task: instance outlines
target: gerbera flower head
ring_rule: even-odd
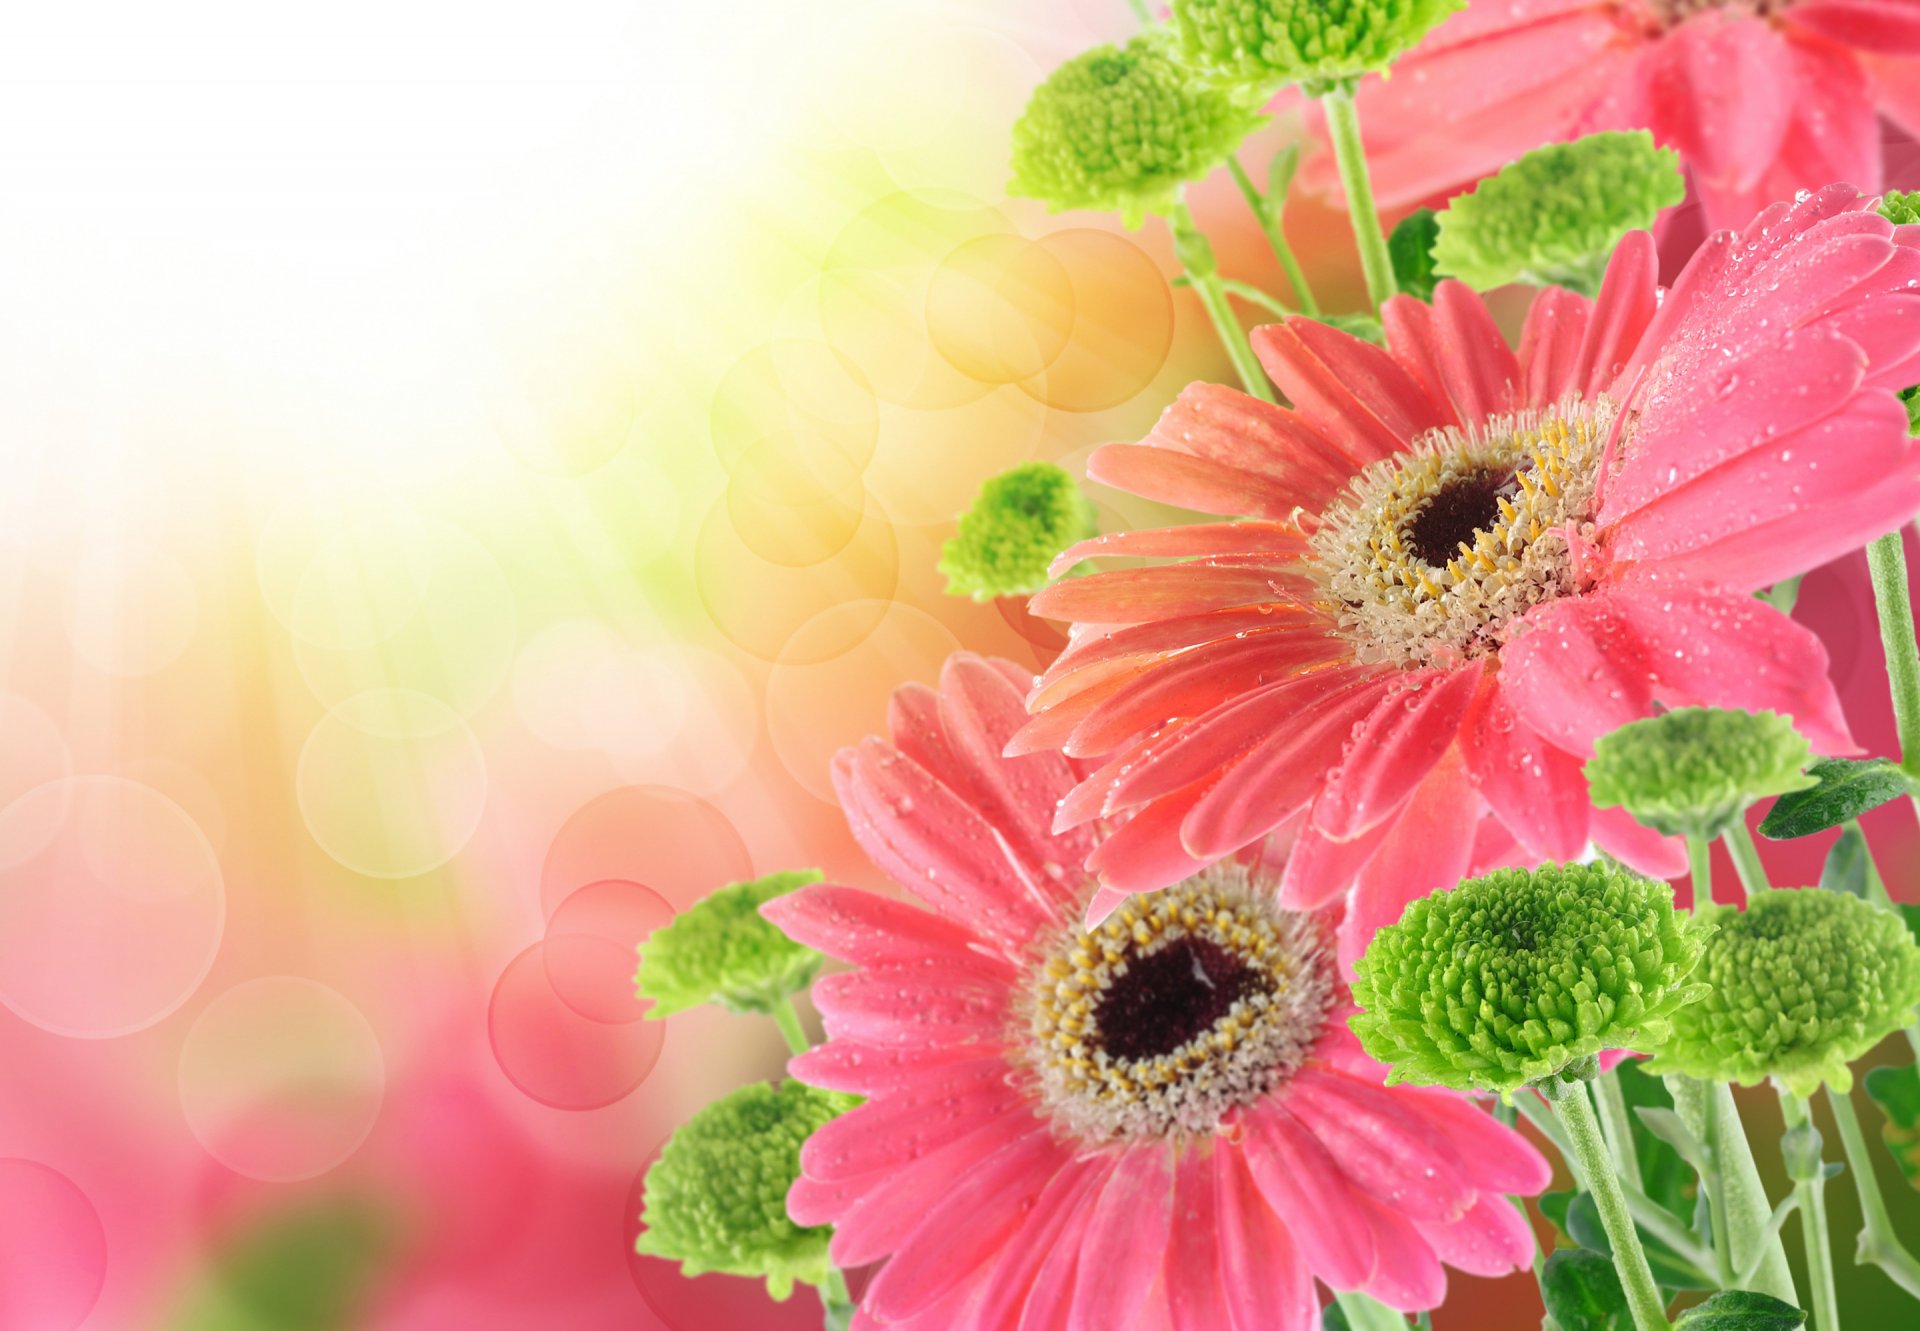
[[[1171,11],[1184,57],[1218,77],[1269,91],[1284,83],[1304,83],[1310,92],[1358,79],[1363,74],[1384,70],[1402,53],[1415,46],[1436,24],[1465,7],[1466,0],[1176,0]]]
[[[1614,866],[1597,863],[1502,870],[1412,902],[1399,920],[1378,930],[1358,964],[1353,996],[1363,1010],[1351,1023],[1367,1052],[1393,1068],[1390,1080],[1510,1093],[1616,1049],[1655,1049],[1668,1038],[1677,1012],[1706,992],[1705,985],[1690,983],[1712,925],[1674,910],[1671,888]]]
[[[1391,78],[1368,77],[1357,96],[1376,194],[1382,208],[1393,209],[1443,195],[1484,176],[1540,144],[1611,129],[1645,129],[1683,156],[1712,227],[1742,226],[1771,201],[1842,179],[1876,192],[1882,183],[1881,116],[1920,136],[1920,0],[1476,0],[1395,62]],[[1303,172],[1309,187],[1331,190],[1338,183],[1328,154],[1320,153]]]
[[[1480,299],[1458,281],[1440,282],[1431,305],[1398,296],[1384,306],[1384,349],[1303,318],[1254,331],[1254,345],[1291,409],[1206,383],[1186,388],[1144,443],[1105,446],[1088,463],[1092,478],[1164,502],[1242,519],[1098,537],[1062,554],[1061,564],[1112,554],[1164,562],[1075,578],[1036,595],[1034,613],[1073,622],[1069,644],[1034,688],[1020,750],[1055,746],[1095,767],[1060,806],[1060,827],[1099,817],[1122,823],[1088,861],[1112,890],[1153,890],[1255,846],[1286,859],[1281,904],[1311,910],[1352,889],[1341,945],[1349,958],[1411,899],[1502,864],[1576,860],[1591,840],[1654,877],[1684,872],[1684,847],[1590,801],[1581,767],[1599,737],[1664,707],[1718,706],[1786,715],[1819,753],[1855,751],[1817,638],[1750,593],[1857,547],[1920,510],[1920,459],[1895,392],[1920,376],[1920,228],[1893,226],[1851,188],[1832,187],[1710,238],[1667,293],[1657,291],[1652,237],[1635,231],[1621,243],[1596,301],[1553,287],[1536,298],[1515,353]]]
[[[939,691],[912,685],[894,696],[891,742],[872,738],[836,759],[834,780],[855,835],[876,863],[930,910],[850,887],[819,885],[767,904],[766,915],[797,938],[858,967],[817,981],[813,993],[830,1041],[792,1061],[795,1077],[869,1099],[807,1141],[787,1207],[796,1224],[833,1224],[832,1258],[843,1268],[889,1258],[866,1292],[857,1326],[976,1331],[1016,1326],[1055,1331],[1138,1325],[1233,1331],[1307,1331],[1320,1325],[1314,1279],[1408,1310],[1438,1304],[1447,1266],[1488,1275],[1525,1265],[1533,1249],[1525,1220],[1503,1195],[1542,1188],[1549,1172],[1533,1148],[1468,1099],[1434,1089],[1390,1088],[1346,1028],[1353,1006],[1335,964],[1329,917],[1280,907],[1258,861],[1219,864],[1150,898],[1102,903],[1100,924],[1084,923],[1098,885],[1078,867],[1106,829],[1051,830],[1054,806],[1076,783],[1075,764],[1057,752],[1006,758],[1029,678],[1012,665],[961,655],[947,664]]]
[[[1177,200],[1179,185],[1212,172],[1265,119],[1246,96],[1200,80],[1173,56],[1164,35],[1148,33],[1120,47],[1098,46],[1060,65],[1039,85],[1012,131],[1013,195],[1040,199],[1052,209],[1119,210],[1129,226],[1138,226],[1146,214],[1166,212]]]
[[[1769,1078],[1804,1099],[1824,1083],[1844,1094],[1853,1084],[1849,1065],[1911,1019],[1920,1000],[1920,948],[1898,914],[1847,894],[1816,889],[1785,889],[1759,893],[1741,909],[1713,905],[1698,912],[1720,926],[1708,941],[1698,977],[1709,987],[1701,1001],[1675,1014],[1671,1039],[1648,1066],[1650,1071],[1750,1085]]]
[[[1596,807],[1622,806],[1641,823],[1663,833],[1713,838],[1726,832],[1759,799],[1813,787],[1819,782],[1804,772],[1812,757],[1806,740],[1786,717],[1725,709],[1685,707],[1631,723],[1599,739],[1584,771]]]

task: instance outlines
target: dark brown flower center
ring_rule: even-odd
[[[1115,1058],[1146,1059],[1168,1054],[1209,1029],[1240,1000],[1267,987],[1259,974],[1227,949],[1205,938],[1187,935],[1149,955],[1132,960],[1124,974],[1116,977],[1094,1008],[1098,1045]]]
[[[1462,554],[1462,546],[1473,549],[1478,532],[1494,530],[1501,518],[1498,500],[1518,492],[1511,472],[1478,471],[1452,478],[1412,517],[1407,530],[1408,547],[1415,556],[1434,569],[1442,568]]]

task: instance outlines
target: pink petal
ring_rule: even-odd
[[[1245,639],[1277,632],[1331,636],[1331,625],[1324,615],[1307,606],[1259,606],[1208,612],[1201,615],[1120,627],[1075,625],[1068,648],[1050,666],[1028,701],[1033,710],[1050,706],[1065,691],[1058,687],[1079,671],[1102,663],[1161,657],[1193,647],[1237,637]]]
[[[1220,1273],[1222,1237],[1226,1229],[1218,1210],[1215,1163],[1223,1151],[1206,1154],[1196,1149],[1181,1151],[1176,1168],[1173,1225],[1164,1269],[1169,1307],[1175,1331],[1220,1331],[1233,1325]]]
[[[1841,44],[1887,55],[1920,55],[1920,7],[1897,0],[1802,0],[1781,16],[1789,26],[1809,31]]]
[[[823,1180],[852,1178],[912,1161],[978,1128],[982,1123],[1006,1113],[1033,1115],[1023,1096],[1008,1084],[1010,1069],[1004,1058],[995,1057],[931,1070],[909,1086],[874,1099],[823,1125],[802,1145],[801,1164],[807,1176]]]
[[[1340,960],[1350,967],[1380,927],[1398,921],[1411,900],[1455,886],[1467,873],[1484,807],[1465,776],[1464,762],[1453,752],[1422,783],[1370,862],[1362,870],[1337,934]]]
[[[1856,56],[1869,79],[1875,101],[1881,113],[1910,135],[1920,136],[1920,58],[1905,56],[1896,57],[1861,51]]]
[[[1372,1276],[1362,1288],[1367,1295],[1393,1308],[1408,1312],[1437,1307],[1444,1301],[1448,1279],[1439,1259],[1411,1219],[1391,1207],[1363,1196],[1356,1198],[1373,1233],[1378,1260]]]
[[[1018,1234],[1016,1242],[1009,1243],[990,1270],[977,1312],[977,1324],[984,1331],[997,1331],[1022,1325],[1022,1310],[1028,1306],[1050,1257],[1064,1253],[1067,1259],[1062,1273],[1065,1297],[1071,1297],[1078,1244],[1074,1240],[1115,1165],[1112,1157],[1103,1155],[1070,1161],[1057,1171],[1040,1196]]]
[[[1461,749],[1469,777],[1496,817],[1542,860],[1567,861],[1578,857],[1588,839],[1589,801],[1580,759],[1551,744],[1517,718],[1508,695],[1509,683],[1498,671],[1492,675],[1473,714],[1462,724]]]
[[[1518,355],[1523,385],[1523,401],[1531,407],[1551,407],[1576,387],[1575,374],[1593,305],[1586,297],[1562,287],[1549,286],[1536,295],[1523,328]]]
[[[1459,669],[1405,672],[1353,735],[1351,746],[1315,801],[1315,824],[1332,838],[1349,839],[1368,830],[1399,809],[1453,741],[1483,675],[1484,661]]]
[[[821,883],[774,899],[762,905],[760,913],[793,939],[830,956],[863,966],[916,962],[924,956],[939,955],[965,961],[983,975],[1011,978],[1015,971],[1002,959],[989,957],[972,949],[977,938],[961,926],[932,913],[861,889]]]
[[[1463,1217],[1445,1223],[1415,1220],[1416,1229],[1442,1262],[1473,1275],[1496,1278],[1530,1265],[1537,1244],[1530,1224],[1519,1205],[1501,1195],[1482,1195]]]
[[[1307,541],[1291,523],[1247,520],[1196,524],[1180,527],[1110,533],[1085,540],[1071,546],[1054,560],[1050,571],[1057,577],[1084,560],[1109,557],[1185,558],[1202,556],[1257,555],[1270,557],[1268,562],[1281,562],[1307,554]]]
[[[1185,388],[1161,416],[1145,443],[1264,477],[1307,508],[1317,510],[1337,491],[1357,467],[1352,456],[1314,430],[1299,414],[1228,387],[1200,381]]]
[[[1173,1180],[1169,1153],[1177,1147],[1162,1143],[1136,1146],[1125,1151],[1090,1212],[1081,1235],[1082,1253],[1068,1331],[1106,1331],[1128,1323],[1160,1277],[1173,1216]]]
[[[918,1048],[865,1045],[835,1039],[793,1057],[788,1064],[788,1074],[809,1085],[868,1096],[882,1095],[923,1084],[928,1078],[947,1075],[963,1065],[986,1063],[977,1047]]]
[[[1594,809],[1592,817],[1592,835],[1594,843],[1609,854],[1646,876],[1659,879],[1671,879],[1687,873],[1688,861],[1684,840],[1676,836],[1664,836],[1638,823],[1620,807]]]
[[[1098,449],[1087,460],[1088,479],[1167,504],[1208,513],[1288,520],[1295,511],[1333,493],[1325,483],[1301,485],[1152,444],[1109,443]]]
[[[1826,649],[1815,635],[1771,606],[1752,597],[1703,589],[1680,580],[1648,577],[1626,579],[1611,589],[1609,598],[1644,647],[1653,670],[1656,695],[1668,706],[1712,706],[1776,712],[1790,717],[1818,753],[1858,753],[1830,679]]]
[[[1518,361],[1481,298],[1464,284],[1448,278],[1437,285],[1434,294],[1434,328],[1441,381],[1463,424],[1477,424],[1516,405],[1519,376]]]
[[[1576,755],[1591,755],[1593,740],[1649,713],[1654,695],[1647,652],[1610,597],[1597,594],[1546,603],[1531,610],[1521,621],[1522,630],[1501,652],[1503,691],[1518,720],[1552,744]]]
[[[1412,1218],[1441,1221],[1459,1218],[1471,1204],[1476,1192],[1449,1159],[1445,1141],[1419,1120],[1418,1102],[1406,1100],[1392,1091],[1337,1072],[1308,1067],[1298,1072],[1287,1090],[1287,1111],[1321,1142],[1351,1181],[1375,1198]]]
[[[1089,621],[1116,625],[1200,614],[1214,610],[1292,600],[1311,587],[1303,576],[1277,570],[1254,570],[1190,563],[1178,565],[1101,572],[1053,584],[1030,599],[1029,608],[1033,614],[1055,619]]]
[[[1102,885],[1095,892],[1086,906],[1082,923],[1084,929],[1090,932],[1103,923],[1128,900],[1133,893]]]
[[[1768,26],[1745,14],[1717,10],[1691,19],[1669,32],[1656,51],[1654,71],[1656,129],[1663,141],[1672,141],[1700,175],[1739,188],[1755,183],[1776,154],[1786,130],[1791,105],[1778,91],[1788,85],[1793,71],[1786,43]]]
[[[1158,890],[1192,876],[1214,860],[1197,858],[1184,848],[1179,830],[1190,809],[1212,786],[1203,782],[1189,790],[1164,796],[1147,805],[1109,835],[1087,861],[1087,867],[1099,874],[1104,887],[1129,893]]]
[[[1269,1206],[1280,1215],[1313,1218],[1293,1233],[1311,1272],[1333,1288],[1347,1290],[1360,1288],[1374,1271],[1375,1259],[1373,1232],[1359,1206],[1360,1200],[1318,1139],[1278,1106],[1263,1105],[1245,1115],[1242,1121],[1245,1131],[1244,1158],[1253,1179]]]
[[[1385,351],[1351,335],[1310,319],[1296,319],[1255,329],[1251,342],[1264,367],[1307,422],[1361,465],[1397,454],[1410,438],[1439,422],[1421,387]]]
[[[1292,910],[1318,910],[1340,896],[1378,851],[1391,824],[1347,841],[1335,841],[1313,825],[1312,814],[1289,852],[1277,897],[1280,907]]]
[[[1454,1092],[1429,1088],[1397,1087],[1393,1094],[1409,1099],[1429,1128],[1447,1141],[1455,1159],[1470,1167],[1469,1180],[1480,1191],[1532,1196],[1546,1189],[1552,1181],[1552,1167],[1524,1136],[1500,1123],[1474,1100]]]
[[[1637,230],[1625,236],[1612,257],[1593,309],[1571,378],[1573,387],[1588,398],[1609,388],[1622,371],[1658,308],[1658,255],[1651,233]]]
[[[1312,1280],[1289,1227],[1268,1204],[1250,1176],[1240,1152],[1217,1148],[1214,1154],[1220,1284],[1232,1331],[1311,1331],[1320,1321]]]
[[[922,1040],[943,1044],[996,1043],[1003,1032],[1010,993],[1005,985],[983,982],[972,970],[927,957],[915,963],[831,974],[816,980],[812,993],[824,1026],[833,1039],[902,1047]]]
[[[831,1222],[836,1226],[829,1250],[835,1264],[845,1268],[864,1265],[897,1250],[960,1178],[976,1176],[982,1165],[1015,1143],[1051,1140],[1035,1119],[1022,1123],[1005,1116],[987,1122],[974,1132],[902,1166],[868,1176],[870,1183],[852,1179],[833,1185],[802,1177],[788,1197],[789,1214],[800,1224]],[[824,1208],[813,1204],[823,1188],[859,1189],[856,1200],[841,1210],[819,1219]]]
[[[926,1213],[864,1292],[861,1305],[869,1315],[883,1322],[903,1320],[921,1312],[999,1252],[1018,1233],[1027,1212],[1067,1157],[1044,1129],[1019,1138],[960,1177]]]

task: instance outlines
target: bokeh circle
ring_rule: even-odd
[[[106,1236],[99,1214],[85,1193],[68,1176],[40,1162],[18,1158],[0,1159],[0,1331],[74,1331],[84,1323],[97,1302],[106,1276],[108,1257]]]

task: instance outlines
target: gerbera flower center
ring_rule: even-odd
[[[1769,17],[1787,8],[1793,0],[1647,0],[1648,7],[1663,30],[1672,28],[1702,13],[1725,9],[1738,9],[1751,12],[1760,17]]]
[[[1614,411],[1609,401],[1493,418],[1470,432],[1451,427],[1429,433],[1401,455],[1376,463],[1358,475],[1324,515],[1312,541],[1318,573],[1360,660],[1409,665],[1444,664],[1498,650],[1504,627],[1532,606],[1574,591],[1570,533],[1585,534],[1590,525],[1594,485]]]
[[[1323,928],[1313,917],[1279,909],[1236,869],[1217,869],[1162,891],[1133,899],[1091,933],[1075,929],[1060,938],[1036,966],[1019,1044],[1027,1050],[1040,1097],[1066,1131],[1091,1140],[1212,1132],[1228,1111],[1266,1096],[1295,1070],[1326,1024],[1334,987],[1333,961]]]

